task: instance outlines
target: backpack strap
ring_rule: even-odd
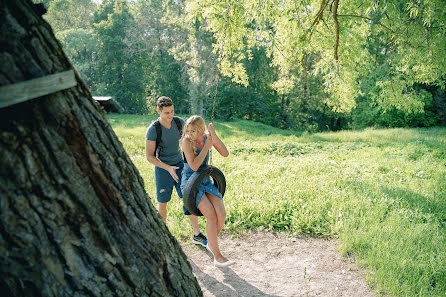
[[[178,117],[174,116],[173,119],[175,122],[181,137],[183,130],[182,132],[183,126],[182,128],[182,123]]]
[[[162,134],[162,130],[161,125],[159,121],[160,120],[156,120],[153,124],[154,124],[156,131],[157,136],[156,139],[155,155],[158,159],[159,155],[159,151],[160,149],[159,145],[161,141]]]
[[[181,138],[183,131],[182,132],[183,128],[182,123],[178,117],[174,116],[173,118],[177,126],[178,130],[180,133],[180,138]],[[187,163],[187,160],[185,156],[184,152],[182,153],[183,155],[183,159],[184,163]]]

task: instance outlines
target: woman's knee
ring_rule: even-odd
[[[226,212],[225,209],[221,209],[223,210],[218,210],[220,211],[216,212],[217,217],[219,221],[225,221],[227,214],[226,216]]]
[[[216,212],[213,209],[210,211],[203,215],[206,217],[207,221],[212,222],[217,222],[218,217],[219,218]]]
[[[225,207],[222,200],[219,198],[214,196],[212,202],[214,208],[217,216],[219,220],[225,220],[226,218],[226,212]]]
[[[198,208],[202,213],[208,221],[216,221],[217,219],[217,215],[213,206],[206,196],[204,196],[201,200],[198,206]]]

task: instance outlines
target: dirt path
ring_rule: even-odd
[[[263,232],[247,235],[237,239],[224,234],[220,239],[220,247],[224,255],[238,263],[227,268],[218,268],[213,266],[213,258],[210,252],[205,249],[188,242],[183,242],[182,247],[188,257],[205,297],[247,297],[262,296],[277,297],[306,296],[349,296],[371,297],[375,296],[372,289],[367,286],[363,278],[363,273],[353,262],[341,257],[336,250],[336,241],[310,238],[293,239],[281,234],[276,234],[269,232]]]

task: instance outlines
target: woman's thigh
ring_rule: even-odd
[[[207,218],[217,215],[216,214],[213,204],[210,201],[206,194],[204,194],[197,208],[201,211],[203,215]]]
[[[223,200],[216,196],[209,193],[205,193],[205,195],[213,206],[213,207],[218,215],[225,215],[225,209],[224,205]]]

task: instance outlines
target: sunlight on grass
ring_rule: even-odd
[[[217,122],[215,124],[218,133],[227,145],[231,153],[227,159],[214,153],[214,164],[224,172],[227,180],[227,187],[224,199],[228,216],[223,232],[242,233],[251,230],[268,230],[283,231],[295,236],[340,237],[340,249],[343,254],[355,256],[360,264],[367,267],[369,284],[391,295],[400,296],[446,296],[446,128],[416,129],[391,129],[331,132],[313,134],[285,131],[257,123],[246,121]],[[153,202],[156,206],[153,166],[144,159],[144,137],[147,127],[157,116],[107,115],[108,119],[144,180],[146,189]],[[182,202],[175,194],[168,206],[168,227],[173,234],[180,238],[190,237],[192,231],[188,220],[181,213]],[[202,217],[199,222],[204,230],[205,223]]]

